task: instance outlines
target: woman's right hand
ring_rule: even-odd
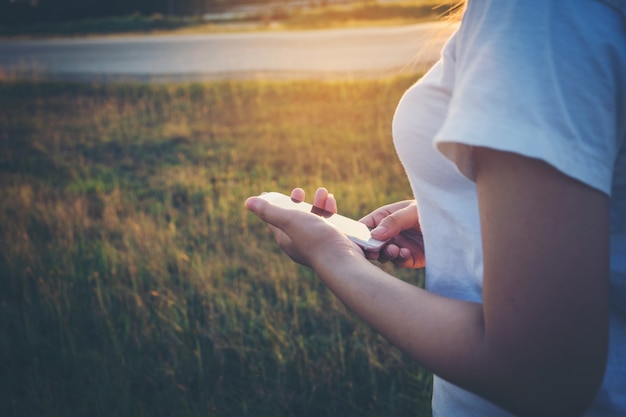
[[[425,266],[424,243],[418,216],[416,200],[406,200],[381,207],[360,220],[372,229],[372,237],[379,240],[389,240],[388,244],[379,252],[367,252],[368,259],[383,262],[391,262],[399,266],[409,268],[421,268]]]

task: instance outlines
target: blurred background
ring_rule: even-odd
[[[266,24],[272,21],[288,21],[295,15],[309,15],[307,19],[316,20],[315,14],[341,14],[343,23],[347,20],[378,20],[389,19],[409,21],[440,18],[454,7],[454,2],[434,0],[417,0],[407,1],[385,0],[200,0],[1,0],[0,5],[0,24],[6,28],[28,25],[78,21],[114,18],[160,21],[161,27],[191,26],[209,22],[251,22],[260,21]],[[110,26],[109,31],[120,30]],[[110,25],[116,21],[110,20]]]
[[[336,3],[330,1],[266,3],[259,2],[179,0],[147,1],[1,0],[0,5],[0,406],[1,416],[430,416],[430,373],[395,349],[346,309],[308,269],[293,264],[276,246],[265,225],[247,213],[242,204],[248,196],[271,190],[286,192],[298,185],[311,192],[323,184],[336,195],[341,213],[357,219],[383,204],[412,197],[391,141],[391,118],[402,93],[421,76],[424,67],[412,66],[410,61],[432,42],[443,42],[451,27],[443,19],[452,6],[428,1]],[[300,50],[313,51],[343,44],[340,56],[366,48],[361,33],[396,34],[388,49],[417,27],[429,34],[413,47],[406,64],[369,68],[273,69],[189,70],[186,77],[163,77],[175,70],[149,73],[123,71],[165,54],[161,37],[175,43],[171,51],[186,51],[184,44],[236,40],[261,52],[296,39]],[[119,61],[117,77],[105,77],[106,71],[61,72],[63,61],[79,64]],[[224,61],[232,42],[193,50],[207,62]],[[379,265],[393,275],[421,286],[424,273]],[[176,69],[194,58],[181,53],[164,59]],[[364,49],[373,63],[384,59]]]

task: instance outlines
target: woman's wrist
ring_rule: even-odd
[[[366,259],[362,249],[348,240],[345,246],[339,247],[332,245],[328,245],[322,250],[316,251],[314,256],[311,260],[310,266],[323,281],[332,288],[334,283],[339,279],[348,279],[362,268],[362,264],[372,264]]]

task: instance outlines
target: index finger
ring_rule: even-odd
[[[379,209],[371,213],[358,220],[363,223],[367,226],[371,228],[377,227],[381,220],[388,216],[390,213],[387,211],[382,211]]]

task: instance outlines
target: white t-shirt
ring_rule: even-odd
[[[479,302],[482,296],[483,261],[476,189],[473,181],[472,146],[482,146],[516,153],[545,161],[563,173],[611,196],[610,353],[603,386],[587,416],[626,416],[626,0],[470,0],[460,27],[444,48],[441,60],[416,84],[406,92],[397,109],[393,126],[394,143],[407,173],[418,204],[426,248],[426,285],[428,290],[448,297]],[[433,416],[508,416],[506,412],[478,397],[435,376],[433,399]]]

